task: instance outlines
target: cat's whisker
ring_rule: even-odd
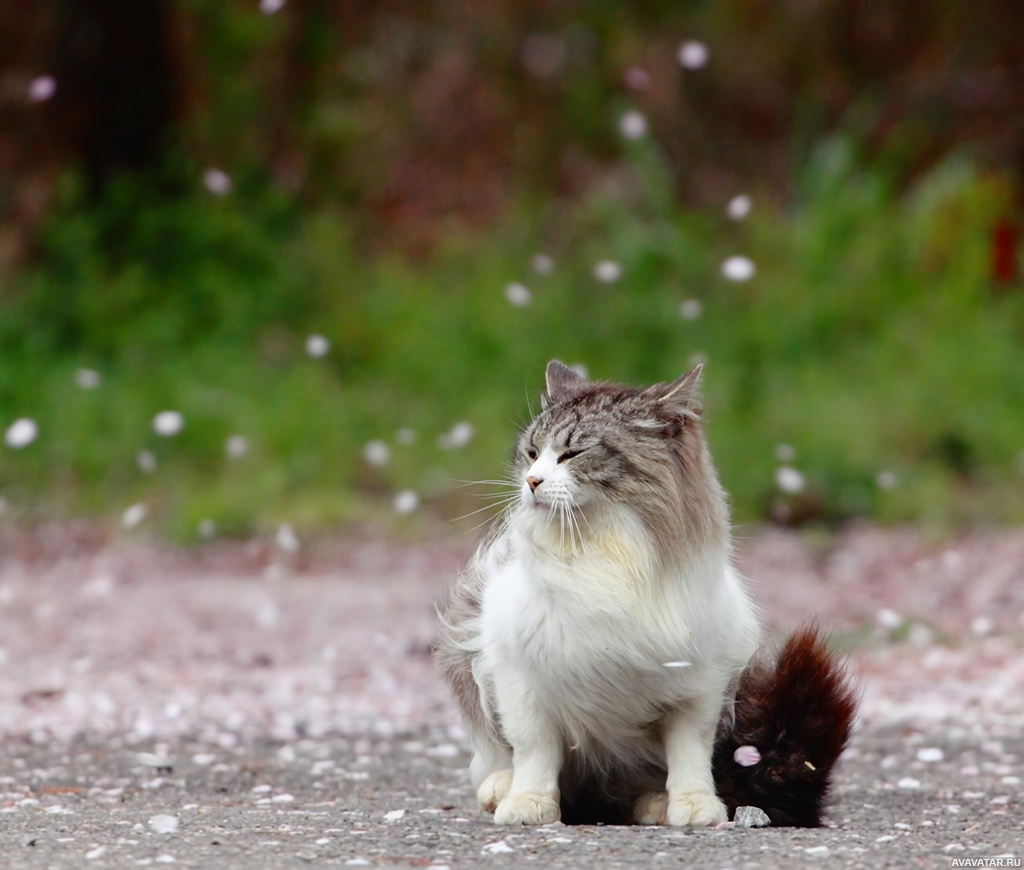
[[[497,516],[501,514],[507,508],[512,506],[519,501],[519,495],[518,493],[511,495],[505,495],[491,503],[455,518],[452,522],[460,522],[484,512],[491,511]],[[487,519],[481,525],[486,524]]]
[[[464,488],[472,486],[494,486],[514,489],[518,490],[519,484],[513,481],[506,479],[500,479],[464,480],[454,479],[452,482],[458,485],[454,488]]]
[[[466,533],[472,533],[487,525],[494,523],[499,526],[507,525],[511,520],[518,499],[508,502],[499,512],[492,517],[487,517],[481,522],[468,529]]]
[[[574,521],[572,515],[572,506],[567,503],[564,507],[565,523],[567,527],[570,545],[574,560],[577,556],[577,547],[575,527]]]
[[[579,517],[584,515],[578,508],[570,508],[569,515],[574,537],[578,536],[580,545],[580,550],[583,555],[587,554],[586,540],[583,534],[579,521]]]

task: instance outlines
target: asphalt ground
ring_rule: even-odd
[[[0,866],[35,868],[126,867],[168,864],[190,867],[370,866],[379,868],[507,866],[520,863],[553,868],[678,866],[720,868],[788,866],[901,867],[951,867],[954,859],[1023,855],[1020,772],[1024,741],[965,734],[938,740],[932,735],[896,729],[861,731],[838,776],[830,827],[819,829],[749,829],[732,826],[710,830],[627,827],[498,828],[477,810],[463,769],[469,761],[461,744],[440,728],[388,739],[330,737],[229,747],[184,739],[154,755],[152,746],[128,746],[112,736],[60,746],[7,742],[0,777]]]
[[[4,539],[0,568],[0,868],[130,867],[169,864],[193,867],[369,866],[383,868],[531,865],[556,868],[682,866],[720,868],[789,866],[952,867],[955,860],[994,859],[1009,867],[1024,854],[1024,642],[1019,619],[1024,567],[1020,537],[936,543],[870,530],[835,541],[825,554],[819,542],[770,535],[748,542],[740,563],[759,582],[768,622],[783,629],[816,614],[845,642],[865,693],[858,730],[837,772],[830,826],[817,830],[723,828],[708,830],[626,827],[497,828],[478,810],[466,776],[466,740],[428,653],[434,630],[433,601],[469,552],[466,542],[397,547],[384,543],[343,543],[328,552],[297,556],[260,543],[189,553],[50,530],[27,541]]]

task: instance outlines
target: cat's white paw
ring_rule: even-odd
[[[490,774],[483,782],[477,790],[477,798],[479,806],[487,812],[493,813],[500,802],[506,798],[510,791],[513,773],[512,769],[505,769]]]
[[[494,821],[496,825],[517,825],[536,826],[560,821],[560,810],[558,801],[556,796],[532,792],[522,792],[522,793],[510,795],[500,802],[495,810]]]
[[[668,795],[666,791],[661,792],[653,792],[642,795],[635,801],[633,808],[633,822],[640,825],[666,825],[668,802]]]
[[[667,812],[667,824],[674,826],[712,826],[727,821],[728,817],[724,804],[713,794],[698,792],[673,795],[668,801]]]

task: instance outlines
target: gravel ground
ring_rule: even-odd
[[[0,867],[125,867],[167,863],[198,867],[304,866],[471,867],[532,863],[559,868],[676,865],[718,868],[773,865],[951,866],[953,859],[1024,855],[1024,534],[972,535],[936,544],[913,532],[858,528],[828,540],[772,530],[742,539],[739,558],[771,625],[784,631],[815,615],[847,645],[865,688],[860,728],[838,774],[831,827],[819,830],[721,828],[697,831],[602,827],[496,828],[478,813],[466,778],[465,738],[430,660],[434,600],[468,554],[471,542],[442,539],[415,547],[353,541],[294,555],[259,542],[186,553],[140,543],[104,540],[94,529],[67,526],[0,532]]]

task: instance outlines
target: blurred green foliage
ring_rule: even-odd
[[[427,511],[450,518],[478,509],[483,487],[460,487],[455,481],[500,478],[517,427],[529,418],[549,357],[586,365],[592,377],[639,383],[675,378],[697,359],[706,359],[707,418],[711,444],[739,520],[838,521],[861,516],[947,525],[1024,520],[1024,295],[1019,284],[996,294],[989,280],[990,226],[1006,205],[1005,184],[955,155],[899,192],[881,169],[865,163],[850,140],[837,137],[822,142],[796,180],[793,201],[784,209],[756,199],[749,219],[730,222],[723,209],[683,208],[669,194],[669,170],[651,138],[627,143],[621,179],[573,201],[522,202],[489,232],[447,230],[427,261],[367,250],[350,213],[300,203],[266,182],[237,177],[231,194],[216,197],[194,182],[180,196],[157,196],[144,180],[124,180],[97,203],[69,182],[42,235],[39,263],[19,274],[0,307],[0,428],[24,416],[39,422],[39,438],[20,450],[0,445],[0,495],[15,516],[117,514],[134,502],[146,503],[151,520],[176,539],[193,539],[207,518],[224,534],[246,535],[287,521],[310,533],[340,523],[391,517],[396,492],[416,490]],[[752,258],[758,272],[746,283],[724,279],[720,264],[737,253]],[[168,408],[182,412],[186,427],[174,438],[156,435],[151,420]],[[471,423],[476,436],[462,448],[443,450],[437,439],[462,420]],[[801,493],[780,492],[774,477],[781,464],[798,468],[808,485]],[[603,284],[593,274],[602,259],[621,265],[621,280]],[[530,305],[512,306],[503,291],[513,281],[530,288]],[[389,445],[388,464],[374,467],[364,457],[371,440]],[[322,358],[306,353],[308,336],[324,335],[331,347]],[[231,435],[245,437],[249,452],[232,459],[224,446]],[[100,385],[86,390],[75,381],[83,367],[100,372]],[[541,275],[531,265],[538,252],[552,257],[554,270]],[[680,315],[686,300],[700,301],[699,318]],[[141,470],[139,451],[147,451],[156,468]]]

